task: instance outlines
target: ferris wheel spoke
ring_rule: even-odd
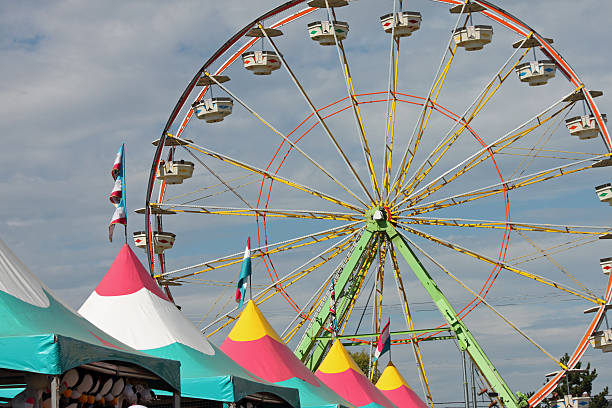
[[[387,99],[386,108],[386,116],[385,139],[383,157],[383,172],[382,176],[383,194],[385,201],[388,196],[390,187],[391,179],[392,157],[394,142],[395,120],[395,116],[397,100],[397,86],[399,63],[400,37],[395,35],[395,24],[392,24],[390,42],[388,69]],[[393,1],[393,16],[396,15],[397,2]]]
[[[408,297],[404,286],[398,261],[393,245],[389,245],[390,258],[391,258],[396,286],[399,297],[402,303],[403,313],[409,331],[414,331],[415,329],[411,311],[409,306]],[[410,338],[414,356],[420,381],[423,389],[423,393],[427,398],[430,404],[433,405],[433,400],[430,387],[425,368],[419,343],[416,334],[411,334]]]
[[[235,196],[247,206],[250,208],[252,208],[251,204],[240,194],[221,177],[215,172],[198,157],[190,150],[186,146],[182,146],[192,157],[210,173],[222,184]]]
[[[517,175],[523,175],[534,162],[536,158],[542,158],[543,155],[539,154],[542,148],[549,143],[552,138],[554,133],[565,121],[572,109],[567,109],[563,116],[559,115],[559,119],[555,121],[551,121],[548,125],[546,130],[543,133],[530,148],[528,152],[523,157],[509,177],[514,177]],[[511,154],[507,151],[503,151],[498,154]],[[581,158],[573,158],[572,160],[578,160]],[[562,158],[556,157],[557,160]]]
[[[280,292],[276,287],[281,284],[297,276],[303,277],[325,263],[333,259],[339,254],[343,252],[346,248],[355,238],[357,231],[352,234],[322,251],[292,271],[276,281],[271,283],[262,290],[254,295],[256,304],[261,304],[272,296]],[[204,333],[210,328],[224,320],[227,320],[222,325],[206,336],[210,337],[238,317],[230,315],[239,308],[235,307],[234,308],[212,322],[200,330]],[[317,263],[308,267],[311,264],[316,261]],[[300,312],[298,317],[304,313]]]
[[[565,268],[556,261],[551,255],[547,253],[525,234],[518,230],[518,234],[534,248],[540,254],[548,261],[576,284],[581,287],[584,291],[588,293],[592,296],[596,297],[596,295],[588,288],[584,285]]]
[[[348,61],[342,41],[338,40],[336,29],[332,30],[336,47],[338,54],[341,69],[345,82],[347,94],[352,106],[353,114],[360,136],[360,142],[364,157],[369,173],[373,190],[374,190],[380,202],[382,198],[375,171],[368,141],[366,135],[360,110],[356,99],[354,86]],[[328,0],[325,0],[329,21],[336,21],[335,11],[330,9]]]
[[[188,204],[223,194],[232,191],[224,185],[224,183],[219,182],[205,187],[185,192],[172,196],[163,195],[164,204],[169,205],[174,202],[176,202],[180,199],[190,198],[186,201],[181,201],[180,204]],[[257,176],[257,178],[231,187],[236,190],[261,181],[261,179]],[[256,174],[248,174],[230,178],[224,181],[228,184],[235,181],[247,178],[252,178],[256,177]],[[216,191],[214,189],[221,186],[225,187],[227,188]],[[206,191],[206,195],[199,195],[192,199],[194,195],[202,193]],[[209,193],[209,189],[214,191],[210,192]]]
[[[213,81],[223,90],[241,105],[250,113],[276,134],[282,138],[284,142],[288,143],[292,148],[296,150],[304,157],[315,167],[322,172],[341,188],[352,196],[362,204],[367,207],[367,204],[352,191],[343,184],[318,162],[300,148],[284,134],[279,131],[254,110],[222,84],[207,72],[204,74]]]
[[[557,289],[559,290],[597,304],[605,304],[605,301],[601,299],[554,281],[548,278],[520,269],[477,252],[444,239],[404,225],[402,229],[407,232],[411,233],[463,254],[500,268],[514,273],[518,275]]]
[[[395,197],[399,194],[406,179],[407,173],[412,164],[413,160],[420,145],[421,140],[432,114],[435,109],[435,104],[440,93],[456,53],[457,45],[455,45],[451,51],[451,55],[442,73],[431,90],[423,105],[423,109],[419,120],[409,141],[403,157],[402,162],[395,177],[394,186],[389,190],[394,191]],[[414,138],[414,147],[411,146],[416,132],[416,138]],[[432,92],[437,91],[432,99]],[[394,199],[389,200],[394,202]]]
[[[562,368],[566,369],[565,365],[563,364],[533,339],[529,336],[514,323],[511,321],[485,300],[485,298],[472,289],[451,272],[436,259],[402,233],[402,236],[415,248],[431,261],[446,274],[454,280],[464,289],[470,293],[476,299],[487,307],[514,330],[542,352]]]
[[[303,97],[309,106],[312,112],[316,117],[319,123],[336,149],[354,177],[361,187],[363,191],[372,202],[376,202],[350,162],[346,154],[340,146],[336,138],[334,137],[326,123],[312,102],[310,98],[288,64],[283,55],[278,48],[273,40],[268,35],[265,30],[261,30],[275,51],[281,62],[281,64],[285,69]],[[259,24],[260,29],[264,27],[260,24]]]
[[[285,338],[286,335],[294,335],[313,312],[323,296],[325,289],[330,282],[336,271],[332,271],[332,273],[328,276],[320,287],[316,290],[311,298],[307,301],[281,334],[281,336],[285,341],[289,341],[291,338]],[[334,245],[314,258],[311,258],[307,263],[302,265],[298,268],[296,270],[304,268],[310,263],[319,258],[323,261],[316,264],[310,267],[317,268],[339,255],[351,245],[355,238],[357,231],[337,244]],[[290,331],[290,329],[300,316],[302,316],[301,321]],[[305,311],[312,303],[312,306],[306,314]],[[327,258],[323,258],[323,255],[329,254]]]
[[[295,324],[295,322],[300,315],[299,313],[287,327],[283,333],[283,338],[286,342],[290,341],[307,321],[312,321],[311,316],[319,311],[325,301],[327,300],[329,293],[328,289],[332,281],[337,275],[338,270],[335,268],[325,281],[319,288],[302,309],[301,320]],[[356,232],[346,244],[336,250],[335,256],[339,255],[348,249],[352,248],[358,238],[358,237]],[[349,298],[352,305],[358,296],[363,282],[364,273],[357,277],[357,291],[355,295]],[[347,317],[340,332],[343,333],[348,319]],[[309,305],[311,305],[308,312],[304,315],[303,310]],[[352,310],[351,306],[349,306],[349,317]],[[338,324],[340,324],[340,320],[338,320]]]
[[[520,231],[529,231],[568,234],[578,234],[598,236],[612,230],[612,226],[591,226],[571,225],[549,224],[524,222],[487,220],[475,219],[427,217],[399,216],[397,218],[401,224],[408,225],[424,225],[445,226],[465,228],[505,229],[508,227],[513,230]]]
[[[408,201],[410,204],[420,201],[467,172],[483,162],[489,159],[491,154],[496,154],[511,146],[560,114],[571,106],[571,104],[566,104],[559,109],[551,113],[557,106],[563,103],[564,97],[512,130],[491,143],[483,147],[469,157],[465,159],[419,189],[413,192],[410,196],[405,195],[403,199],[395,204],[399,206]]]
[[[516,266],[525,263],[544,258],[545,255],[552,255],[599,241],[599,237],[595,238],[588,236],[583,236],[566,242],[542,249],[542,251],[537,251],[528,253],[506,260],[509,265]]]
[[[400,195],[406,196],[416,189],[419,185],[459,138],[467,128],[475,137],[479,138],[470,126],[470,124],[477,116],[497,92],[515,68],[523,59],[529,50],[526,48],[522,55],[513,63],[511,63],[520,48],[516,50],[492,77],[492,78],[479,95],[465,111],[460,120],[454,124],[441,141],[426,158],[410,178],[408,185],[404,187],[398,186],[396,197]],[[462,125],[455,132],[454,129],[460,124]],[[402,182],[406,179],[402,175]],[[409,170],[407,166],[405,173]],[[418,133],[422,136],[422,132]]]
[[[162,209],[171,210],[176,212],[193,213],[234,216],[251,216],[264,215],[268,217],[310,219],[334,220],[353,221],[361,221],[364,215],[353,213],[345,213],[315,210],[301,210],[281,209],[259,208],[244,208],[179,204],[165,203],[151,203],[151,205]]]
[[[215,152],[211,150],[193,143],[191,143],[186,146],[207,156],[215,158],[221,161],[256,174],[266,177],[288,186],[334,203],[346,208],[359,212],[363,212],[363,209],[327,194],[321,192],[313,188],[278,175],[268,171],[246,163],[223,154]]]
[[[433,109],[432,101],[435,102],[440,92],[448,71],[456,53],[457,45],[452,46],[453,40],[453,34],[459,25],[467,3],[464,3],[455,24],[442,56],[427,97],[424,101],[420,114],[420,119],[416,122],[405,150],[399,167],[394,178],[388,193],[392,191],[398,192],[404,181],[405,169],[409,168],[416,153],[420,140],[419,136],[415,142],[415,135],[418,129],[420,134],[424,123],[426,124]],[[451,54],[443,70],[444,64],[450,51]],[[431,99],[435,91],[435,98]],[[411,148],[414,141],[415,147]],[[385,197],[386,202],[389,196]]]
[[[265,245],[257,248],[252,249],[252,258],[256,259],[261,257],[292,250],[298,248],[315,244],[352,233],[359,229],[359,222],[354,222],[345,225],[305,235],[295,238]],[[163,278],[169,280],[177,280],[233,265],[242,262],[243,252],[240,252],[189,266],[166,272],[155,277]],[[201,269],[195,272],[186,272],[193,269]],[[181,275],[177,274],[184,273]]]
[[[408,216],[418,215],[439,209],[462,204],[499,194],[512,190],[522,188],[571,174],[587,170],[592,168],[592,164],[580,167],[576,167],[588,163],[592,163],[596,160],[607,156],[610,154],[602,154],[589,159],[581,160],[564,165],[544,170],[510,180],[491,185],[437,200],[401,210],[397,214],[411,212]]]

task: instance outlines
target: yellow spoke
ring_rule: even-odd
[[[345,186],[327,170],[282,133],[279,131],[262,117],[255,111],[223,85],[216,80],[214,76],[212,76],[207,72],[204,74],[213,81],[229,95],[239,103],[250,113],[259,120],[267,127],[283,139],[283,141],[287,143],[304,157],[314,166],[326,175],[340,187],[364,205],[368,205],[361,200],[358,196]]]
[[[612,230],[612,226],[585,226],[565,225],[543,224],[503,221],[480,220],[439,218],[403,217],[398,217],[401,221],[398,223],[408,225],[428,225],[492,229],[504,229],[508,228],[518,231],[529,231],[570,234],[601,235],[606,231]]]
[[[255,173],[312,195],[326,200],[332,202],[341,206],[361,213],[363,210],[351,204],[345,202],[339,199],[318,191],[312,188],[279,176],[275,174],[229,157],[197,145],[194,144],[190,144],[184,147],[200,152],[201,153],[250,172]]]
[[[570,170],[566,169],[577,164],[587,162],[588,160],[572,163],[552,169],[549,169],[516,179],[507,182],[492,186],[457,195],[414,207],[409,208],[400,212],[410,211],[409,216],[422,214],[439,209],[458,205],[503,193],[505,191],[517,189],[563,176],[586,170],[591,169],[590,165]],[[604,157],[610,154],[599,156]]]
[[[208,186],[191,191],[183,193],[173,196],[166,196],[163,201],[167,204],[170,202],[212,189],[213,188],[223,186],[223,183],[216,183]],[[211,193],[207,195],[199,197],[183,203],[185,204],[212,197],[232,191],[226,188],[222,190]],[[258,177],[257,179],[235,186],[234,189],[238,189],[262,181]],[[228,183],[234,181],[245,178],[256,176],[252,174],[248,174],[232,178],[227,180]]]
[[[515,266],[525,263],[530,262],[534,260],[543,258],[544,254],[553,255],[559,253],[585,245],[595,242],[599,240],[599,238],[595,238],[589,236],[576,239],[544,249],[542,253],[536,251],[512,258],[506,261],[509,264]]]
[[[541,346],[533,339],[529,336],[515,324],[508,319],[490,304],[480,295],[473,290],[430,255],[408,238],[404,236],[411,244],[450,277],[473,296],[486,306],[502,320],[518,333],[526,339],[526,340],[537,348],[562,368],[567,370],[567,367]]]
[[[360,139],[362,147],[368,168],[372,186],[378,197],[381,201],[381,194],[374,167],[368,140],[366,136],[362,118],[358,103],[355,97],[355,91],[347,57],[343,45],[341,41],[336,41],[337,47],[341,56],[341,63],[343,66],[344,76],[354,114],[360,134],[361,139]]]
[[[344,309],[345,311],[344,315],[338,318],[338,324],[343,323],[342,329],[340,330],[340,334],[344,334],[347,325],[357,300],[362,289],[368,271],[372,263],[376,257],[378,245],[376,242],[375,244],[369,246],[367,256],[359,270],[352,279],[353,285],[357,285],[355,295],[348,299],[349,305]],[[343,300],[345,304],[348,300],[344,298]]]
[[[397,288],[401,299],[408,330],[414,330],[415,328],[412,317],[407,296],[401,275],[399,266],[395,252],[394,247],[390,244],[390,256],[392,261]],[[429,382],[425,370],[420,347],[416,339],[416,335],[413,334],[410,338],[421,379],[426,389],[426,395],[431,407],[434,408]]]
[[[418,186],[458,139],[463,132],[497,92],[508,77],[514,70],[517,65],[523,60],[529,49],[525,50],[515,63],[508,68],[505,73],[503,71],[507,64],[502,67],[492,81],[491,80],[485,90],[472,108],[471,113],[462,117],[468,117],[462,121],[460,128],[438,145],[416,172],[408,186],[399,191],[402,196],[409,196]]]
[[[275,282],[259,293],[257,293],[253,299],[257,306],[281,292],[277,286],[282,285],[283,289],[299,281],[310,273],[336,257],[336,256],[344,251],[347,247],[353,243],[355,236],[350,239],[345,239],[322,252],[310,260],[281,279]],[[206,335],[208,338],[221,330],[236,319],[238,316],[231,316],[229,313],[236,311],[236,307],[223,317],[208,325],[204,330],[208,329],[223,320],[225,320],[221,325],[211,332]],[[313,261],[313,260],[320,258],[322,260],[308,268],[301,269]]]
[[[453,181],[457,179],[485,161],[490,160],[491,156],[499,153],[506,149],[511,148],[513,144],[521,140],[535,130],[563,112],[572,105],[567,103],[566,105],[546,117],[545,115],[552,107],[548,109],[509,134],[490,144],[475,154],[452,169],[446,172],[411,196],[409,196],[395,205],[399,205],[407,201],[409,206],[419,202]],[[525,128],[529,123],[533,123],[532,125]]]
[[[361,221],[364,215],[349,213],[342,213],[313,210],[290,210],[278,209],[256,208],[243,208],[227,207],[205,206],[176,204],[160,203],[151,203],[151,205],[176,212],[237,216],[252,216],[263,215],[268,217],[330,220]]]
[[[525,240],[543,256],[547,260],[563,273],[586,292],[593,296],[595,296],[592,291],[585,286],[578,280],[568,271],[562,266],[549,254],[548,254],[543,250],[532,240],[520,231],[518,231],[519,235]]]
[[[266,245],[252,250],[252,259],[256,259],[265,256],[288,251],[307,246],[319,243],[347,235],[359,229],[355,222],[346,226],[340,227],[329,230],[323,232],[300,237],[279,243]],[[243,253],[237,253],[228,256],[205,262],[189,267],[156,275],[155,278],[163,278],[170,281],[178,280],[207,272],[234,265],[242,262]],[[196,268],[202,268],[197,271],[177,276],[177,273]]]
[[[392,99],[387,122],[385,138],[384,161],[384,168],[383,191],[384,196],[387,197],[390,189],[391,177],[392,161],[394,141],[395,119],[397,100],[397,88],[399,64],[400,39],[398,38],[392,38],[392,53],[393,63],[391,64],[392,68],[392,88],[389,93]]]
[[[394,190],[396,195],[401,191],[401,187],[404,183],[413,159],[420,144],[422,137],[431,115],[434,109],[434,105],[441,91],[448,72],[456,54],[457,45],[455,44],[450,52],[451,55],[448,60],[441,74],[436,81],[429,94],[425,102],[423,111],[419,121],[417,137],[416,138],[414,148],[410,151],[410,144],[408,147],[404,156],[400,167],[398,175],[392,189]],[[431,98],[435,91],[435,97]]]
[[[468,249],[459,245],[428,234],[410,227],[405,226],[402,228],[408,232],[429,240],[453,250],[490,264],[512,272],[520,276],[531,279],[538,282],[576,296],[596,304],[605,304],[605,300],[581,292],[536,274],[514,267],[503,262],[497,261],[491,258]]]

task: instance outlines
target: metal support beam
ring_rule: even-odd
[[[330,315],[330,300],[328,297],[316,317],[312,321],[306,332],[295,351],[296,356],[302,360],[308,368],[314,371],[318,366],[322,359],[323,355],[326,350],[331,338],[322,339],[317,342],[317,337],[320,337],[326,323]],[[346,291],[355,270],[361,267],[363,255],[368,253],[369,244],[375,233],[370,229],[366,228],[356,245],[348,260],[342,270],[335,285],[335,292],[338,300],[346,296],[351,296]],[[336,310],[337,316],[343,316],[346,312],[349,302],[338,302],[342,304]]]
[[[335,288],[336,299],[351,299],[357,292],[356,285],[350,284],[355,276],[368,268],[373,246],[380,234],[386,234],[395,249],[400,253],[430,296],[447,322],[449,327],[441,330],[454,332],[449,338],[456,338],[461,350],[467,352],[491,388],[498,394],[501,405],[507,408],[519,408],[518,400],[466,326],[459,318],[453,307],[418,259],[408,244],[392,223],[380,218],[381,208],[370,208],[365,215],[367,224],[362,236],[352,250],[339,275]],[[308,368],[314,371],[320,363],[333,336],[322,335],[326,323],[330,315],[328,298],[319,310],[307,330],[295,352]],[[338,316],[345,316],[351,302],[340,302],[342,309],[337,308],[336,312]],[[372,337],[372,333],[364,335],[337,336],[341,338]],[[407,332],[413,333],[417,330]],[[441,339],[443,335],[436,338]]]
[[[442,328],[432,328],[430,329],[421,329],[398,331],[390,332],[390,335],[394,336],[395,335],[410,335],[415,334],[437,332],[449,330]],[[337,335],[336,338],[339,339],[365,338],[372,337],[378,338],[381,333],[368,333],[366,334],[340,335]],[[329,338],[329,336],[321,336],[314,339],[318,340],[325,339]]]
[[[174,391],[173,394],[173,399],[172,408],[181,408],[181,394],[178,392]]]
[[[461,350],[466,350],[479,369],[488,383],[499,395],[499,399],[502,405],[508,408],[519,408],[518,402],[516,397],[466,326],[458,317],[455,310],[405,241],[392,224],[382,221],[385,225],[385,231],[396,248],[402,255],[438,308],[443,316],[447,321],[451,329],[455,333]]]
[[[60,379],[59,376],[53,376],[51,382],[50,386],[51,400],[51,408],[59,408],[59,401],[60,397],[59,392]]]

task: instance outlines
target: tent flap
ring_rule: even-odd
[[[0,354],[0,367],[14,370],[50,374],[60,374],[63,372],[61,363],[58,357],[59,353],[58,345],[53,334],[41,334],[43,335],[22,336],[0,337],[0,349],[3,351]]]

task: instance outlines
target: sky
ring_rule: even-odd
[[[184,87],[207,58],[242,26],[277,3],[272,1],[212,3],[199,1],[163,2],[135,1],[130,2],[24,1],[0,3],[0,91],[0,122],[5,130],[0,157],[6,176],[0,183],[4,203],[0,208],[0,236],[43,281],[71,306],[78,308],[105,273],[122,244],[121,228],[112,244],[107,241],[107,226],[114,209],[107,199],[113,184],[110,171],[118,146],[125,142],[129,232],[142,230],[143,220],[131,210],[144,206],[145,186],[154,150],[153,146]],[[546,36],[554,38],[554,44],[589,88],[605,91],[596,101],[602,112],[609,111],[612,85],[608,21],[612,8],[607,2],[538,1],[520,0],[501,5]],[[511,275],[492,291],[493,304],[557,356],[568,350],[586,324],[581,310],[589,306]],[[533,222],[584,225],[609,225],[609,207],[596,201],[592,186],[610,181],[604,170],[511,195],[513,216]],[[338,11],[338,19],[351,23],[346,48],[358,93],[385,91],[387,82],[388,39],[380,29],[377,17],[391,11],[393,5],[360,0]],[[423,28],[402,42],[398,90],[420,96],[427,94],[455,19],[441,5],[428,1],[410,1],[405,9],[423,12]],[[251,220],[181,215],[166,222],[177,235],[177,244],[167,256],[170,270],[242,250],[246,236],[258,233]],[[306,38],[305,24],[315,18],[310,16],[287,28],[277,42],[318,107],[346,96],[335,47],[321,47]],[[555,370],[550,361],[528,347],[505,324],[480,307],[466,322],[496,358],[515,390],[528,390],[544,380],[543,374]],[[184,135],[209,148],[264,168],[280,140],[235,103],[234,113],[221,124],[191,123]],[[286,134],[310,113],[282,68],[269,77],[256,78],[237,65],[230,67],[228,87]],[[560,72],[549,86],[530,89],[512,75],[474,123],[488,141],[494,139],[532,115],[570,91]],[[460,114],[512,51],[508,45],[517,39],[496,25],[493,43],[482,52],[458,54],[441,95],[440,104]],[[442,387],[461,374],[456,348],[447,344],[423,347],[438,388],[435,400],[460,401],[460,388]],[[560,254],[557,259],[590,288],[604,289],[597,260],[608,255],[609,245],[602,241]],[[354,191],[360,189],[321,131],[316,130],[299,144]],[[219,294],[218,286],[184,285],[174,292],[185,313],[197,324]],[[496,257],[502,239],[499,231],[449,231],[440,226],[422,229]],[[314,169],[304,158],[292,153],[281,174],[347,200],[352,199]],[[482,285],[482,273],[491,269],[414,237],[443,265],[452,265],[473,288]],[[271,208],[344,210],[275,185]],[[270,220],[271,243],[341,224]],[[495,200],[467,207],[464,213],[450,211],[424,215],[503,220],[503,202]],[[498,182],[488,166],[439,193],[438,198]],[[420,325],[440,323],[437,311],[422,291],[414,291],[410,300]],[[580,144],[566,135],[562,123],[548,147],[564,151],[601,152],[601,143]],[[363,105],[367,134],[384,131],[385,103]],[[325,247],[321,245],[277,258],[277,268],[283,272],[293,269]],[[585,358],[602,373],[594,389],[601,389],[612,374],[608,356],[590,348]],[[344,142],[356,133],[351,111],[329,119],[330,127]],[[198,187],[220,192],[212,175],[197,170],[192,180],[177,188],[177,196]],[[407,104],[398,108],[404,122],[398,122],[399,141],[407,139],[420,112]],[[273,300],[265,311],[279,332],[283,331],[289,314],[286,304]],[[306,301],[330,271],[323,269],[291,293],[302,302]],[[465,304],[466,294],[438,270],[435,276],[453,304]],[[473,140],[460,141],[440,168],[449,167],[478,148]],[[235,184],[252,181],[244,172],[212,161],[211,167]],[[420,389],[409,349],[395,354],[416,389]],[[347,153],[361,175],[366,170],[359,143],[345,143]],[[527,241],[513,236],[507,260],[533,252]],[[396,293],[390,290],[387,311],[394,321],[403,322]],[[530,235],[543,247],[557,246],[568,240],[563,236]],[[242,206],[222,193],[204,200],[209,205]],[[452,123],[435,116],[429,128],[430,134],[445,133]],[[522,160],[516,156],[499,157],[501,167],[512,173]],[[266,284],[265,266],[254,262],[256,289]],[[544,274],[550,265],[542,260],[520,266]],[[254,203],[258,184],[252,183],[239,190]],[[225,281],[235,280],[233,269],[210,278]],[[375,159],[382,155],[381,137],[372,140]],[[226,289],[219,304],[231,305],[231,290]],[[422,151],[432,148],[438,139],[426,138]],[[547,166],[543,161],[535,161],[530,171]],[[490,24],[482,17],[474,16],[474,24]],[[579,105],[572,113],[581,115]]]

